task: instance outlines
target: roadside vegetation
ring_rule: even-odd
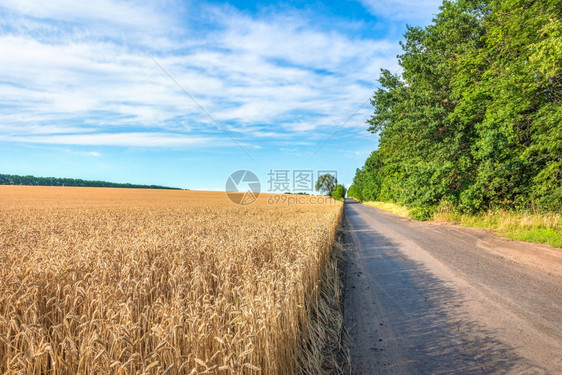
[[[481,212],[477,214],[464,214],[460,213],[456,210],[450,210],[444,209],[434,213],[433,220],[440,222],[448,222],[462,225],[468,227],[491,229],[497,232],[502,236],[510,239],[540,243],[544,243],[554,247],[562,248],[562,222],[560,213],[551,213],[535,214],[524,211],[517,212],[501,210],[497,210],[485,212]]]
[[[482,212],[475,214],[463,214],[451,207],[442,207],[437,211],[435,211],[430,219],[437,222],[443,222],[457,224],[468,227],[489,229],[494,231],[502,236],[510,239],[540,243],[544,243],[554,247],[562,248],[562,222],[560,213],[548,213],[540,214],[523,211],[517,212],[501,210]],[[412,218],[410,209],[405,206],[393,203],[373,201],[364,201],[363,204],[381,209],[399,216],[408,218]]]
[[[334,189],[331,193],[331,195],[334,199],[338,200],[342,200],[345,198],[346,194],[346,188],[341,184],[337,184]]]
[[[562,0],[518,1],[460,0],[453,2],[444,2],[433,23],[424,28],[409,27],[402,44],[403,52],[398,58],[403,72],[397,75],[383,69],[379,79],[380,87],[372,98],[374,113],[369,122],[369,131],[380,136],[379,148],[370,155],[362,168],[358,169],[347,195],[361,201],[389,202],[407,208],[409,217],[419,220],[440,220],[497,230],[511,238],[560,245],[560,216],[562,205],[562,27]]]
[[[402,217],[409,217],[410,211],[407,207],[400,205],[388,202],[368,201],[367,202],[363,202],[364,204],[381,209]]]

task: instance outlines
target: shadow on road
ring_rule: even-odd
[[[400,251],[399,246],[362,219],[357,211],[346,207],[346,241],[353,249],[349,251],[344,302],[345,323],[348,331],[352,357],[352,374],[390,373],[397,374],[418,374],[545,373],[542,369],[533,366],[516,354],[513,348],[494,339],[495,335],[468,316],[458,314],[459,308],[468,301],[458,292],[433,275],[422,263],[411,260]],[[354,202],[345,202],[350,205],[358,204]]]

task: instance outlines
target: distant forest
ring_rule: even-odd
[[[392,202],[408,206],[414,218],[427,219],[437,210],[445,208],[465,213],[474,213],[491,209],[546,211],[560,212],[562,208],[562,0],[522,1],[459,0],[445,1],[429,27],[409,27],[401,44],[403,51],[399,56],[400,74],[383,69],[379,79],[381,88],[376,91],[371,101],[375,111],[369,122],[369,131],[380,136],[379,148],[371,154],[362,168],[358,169],[348,195],[360,200]]]
[[[0,174],[0,185],[18,185],[41,186],[62,186],[85,187],[99,187],[122,188],[156,189],[181,190],[178,188],[168,187],[156,185],[145,185],[125,183],[117,183],[102,181],[95,181],[67,178],[44,177],[26,176],[14,175]]]

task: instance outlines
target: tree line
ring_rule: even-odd
[[[347,196],[362,200],[390,201],[411,207],[413,216],[420,219],[429,218],[436,209],[445,206],[468,213],[497,208],[560,211],[562,207],[562,0],[461,0],[453,2],[445,1],[430,25],[426,27],[408,27],[401,44],[403,53],[398,56],[402,71],[398,75],[383,69],[378,80],[380,84],[371,101],[375,111],[368,122],[370,132],[380,134],[379,148],[370,155],[363,167],[357,170]]]
[[[155,189],[165,189],[180,190],[177,188],[155,185],[147,185],[124,183],[118,183],[102,181],[97,181],[67,178],[43,177],[12,175],[4,174],[0,174],[0,185],[20,185],[43,186],[63,186],[86,187],[100,187],[123,188]]]

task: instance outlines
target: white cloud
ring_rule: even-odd
[[[43,144],[78,145],[118,146],[157,147],[179,147],[209,145],[213,140],[209,138],[197,137],[192,137],[183,135],[167,133],[137,133],[133,132],[131,133],[107,133],[85,134],[60,135],[22,136],[0,136],[1,141],[21,142]],[[224,141],[222,145],[224,148]]]
[[[191,147],[224,138],[215,125],[151,60],[152,55],[204,107],[242,140],[287,138],[308,132],[317,138],[336,130],[372,92],[380,67],[394,69],[397,44],[384,40],[353,38],[345,34],[316,28],[310,20],[296,17],[290,18],[273,15],[266,20],[251,17],[230,9],[227,15],[221,8],[207,8],[217,23],[208,33],[190,37],[197,25],[186,23],[173,9],[174,3],[141,2],[104,0],[93,4],[63,0],[44,2],[6,0],[0,7],[6,10],[0,29],[0,70],[4,73],[0,83],[0,139],[20,142],[41,143],[154,147]],[[364,109],[347,127],[362,126],[369,111]]]
[[[53,0],[49,1],[35,0],[20,1],[16,0],[3,0],[1,7],[14,11],[18,14],[37,19],[43,19],[82,24],[86,30],[92,27],[114,26],[127,29],[127,31],[136,30],[147,30],[153,33],[157,31],[163,31],[173,25],[172,22],[176,20],[171,18],[159,7],[159,3],[155,1],[127,1],[98,0],[94,2],[67,0]],[[177,7],[181,4],[177,2],[173,5]]]
[[[438,8],[442,4],[443,0],[357,0],[373,15],[407,22],[414,25],[422,24],[424,25],[429,23],[434,15],[438,12]]]
[[[80,155],[97,158],[102,156],[102,153],[95,151],[86,151],[77,149],[65,148],[58,147],[49,145],[35,144],[29,143],[25,145],[26,148],[35,149],[45,150],[57,152],[67,153],[69,154]],[[0,135],[0,140],[2,137]]]
[[[94,158],[101,157],[102,154],[100,152],[94,151],[81,151],[69,149],[64,149],[64,152],[78,155],[82,155],[90,157],[96,157]]]

